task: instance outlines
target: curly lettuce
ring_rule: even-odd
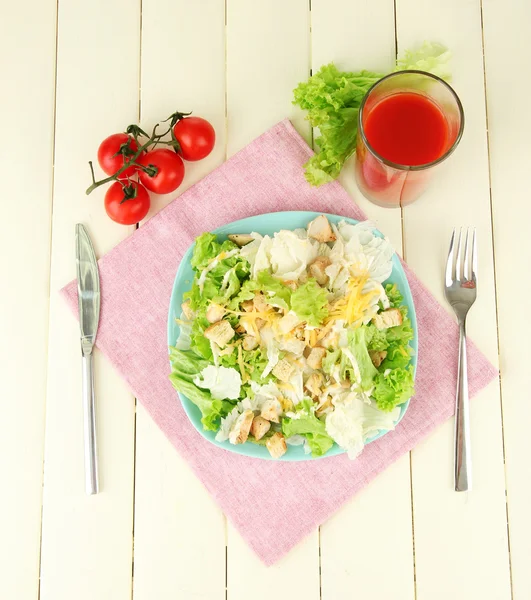
[[[184,395],[199,408],[202,416],[201,421],[205,429],[214,431],[218,430],[221,418],[227,414],[232,407],[231,403],[221,400],[213,398],[209,390],[201,389],[194,384],[194,379],[202,370],[211,365],[209,361],[199,356],[194,351],[182,351],[170,346],[170,354],[171,370],[170,381],[176,390]]]
[[[291,308],[300,319],[306,321],[309,325],[317,327],[322,324],[323,320],[328,316],[328,294],[326,289],[318,285],[315,279],[309,279],[306,283],[297,288],[291,295]]]
[[[316,417],[313,411],[309,401],[306,401],[301,412],[297,413],[296,418],[284,418],[282,421],[282,433],[288,438],[297,435],[303,436],[306,440],[313,456],[318,457],[323,455],[333,446],[334,441],[327,432],[325,423]]]
[[[358,124],[358,114],[363,99],[369,88],[386,74],[368,71],[350,72],[341,71],[332,63],[324,66],[307,81],[300,83],[294,91],[293,103],[308,111],[307,118],[312,126],[319,128],[320,136],[314,141],[320,150],[304,165],[306,179],[312,186],[319,186],[337,178],[344,163],[355,152]],[[449,80],[449,67],[450,53],[443,45],[426,43],[421,48],[406,51],[403,58],[397,61],[395,70],[415,69],[427,71]]]
[[[409,399],[413,395],[414,389],[414,370],[412,365],[406,368],[397,368],[393,369],[387,373],[379,373],[375,379],[375,386],[372,394],[379,409],[385,412],[390,412],[397,406]]]

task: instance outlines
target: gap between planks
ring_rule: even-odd
[[[45,356],[44,358],[46,366],[45,372],[44,403],[44,420],[43,427],[44,431],[42,441],[43,447],[41,477],[41,507],[39,537],[38,578],[37,598],[40,600],[41,596],[42,543],[44,506],[43,499],[45,467],[44,452],[46,440],[46,414],[49,349],[50,321],[50,304],[49,300],[50,294],[51,284],[53,217],[53,211],[55,180],[56,127],[57,119],[57,74],[58,40],[59,6],[59,0],[56,0],[55,9],[55,36],[54,59],[53,89],[52,142],[52,163],[50,167],[52,172],[50,183],[49,246],[48,275],[48,318],[45,345]]]
[[[493,200],[492,187],[491,155],[489,121],[486,63],[483,0],[479,0],[481,32],[483,83],[485,102],[485,115],[486,137],[488,170],[489,188],[489,197],[493,259],[494,285],[494,296],[496,320],[496,333],[498,360],[499,376],[498,380],[500,399],[500,410],[501,430],[504,473],[506,518],[507,534],[507,544],[509,567],[509,577],[511,598],[514,598],[513,581],[513,574],[511,554],[508,489],[507,485],[506,450],[505,440],[504,421],[502,374],[501,365],[499,323],[498,295],[496,261]]]
[[[132,519],[131,542],[131,600],[134,598],[134,581],[135,559],[135,536],[136,514],[135,506],[136,496],[136,476],[137,454],[137,407],[138,401],[135,395],[133,399],[134,403],[133,434],[133,470],[132,493]],[[142,19],[143,0],[139,0],[139,53],[138,98],[138,123],[141,124],[142,110],[142,37],[143,26]],[[140,225],[138,222],[135,226],[135,231],[139,229]]]

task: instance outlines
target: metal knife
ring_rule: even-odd
[[[81,339],[83,390],[84,431],[85,479],[86,487],[86,493],[90,495],[98,493],[98,475],[96,433],[93,351],[99,321],[100,307],[100,289],[98,265],[92,243],[85,227],[81,224],[77,224],[75,232],[76,244],[76,260],[78,291],[79,317]]]

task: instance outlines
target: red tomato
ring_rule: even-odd
[[[145,187],[134,181],[125,186],[129,189],[133,188],[133,194],[136,190],[136,196],[131,198],[126,198],[126,194],[122,182],[115,181],[108,189],[105,195],[105,208],[108,215],[115,222],[126,225],[132,225],[141,221],[148,213],[150,206],[150,199]]]
[[[124,133],[117,133],[106,138],[100,145],[98,149],[98,162],[103,171],[108,175],[114,175],[124,164],[124,154],[120,151],[124,147],[126,154],[125,159],[128,160],[127,154],[129,151],[129,157],[138,151],[138,146],[135,140],[130,136]],[[134,165],[124,171],[119,177],[124,179],[133,175],[137,169]],[[125,147],[129,140],[128,148]]]
[[[179,153],[185,160],[192,161],[196,161],[204,158],[209,155],[213,148],[215,143],[215,131],[212,125],[205,119],[198,117],[184,117],[176,123],[173,130],[174,135],[181,147]]]
[[[142,170],[139,171],[139,178],[142,184],[149,190],[158,194],[164,194],[172,192],[177,189],[183,180],[185,171],[182,159],[174,152],[168,149],[155,149],[144,154],[138,162],[144,166],[153,168],[157,171],[154,175]]]

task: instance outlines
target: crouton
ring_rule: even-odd
[[[294,313],[289,312],[278,321],[278,326],[280,333],[284,335],[288,333],[298,325],[302,322],[301,321],[298,316]]]
[[[322,214],[308,224],[308,237],[315,239],[320,242],[323,243],[334,241],[336,240],[336,236],[333,232],[327,218]]]
[[[253,420],[251,425],[250,432],[256,440],[260,440],[269,430],[271,426],[269,421],[260,416],[255,416]]]
[[[319,403],[315,412],[315,415],[318,417],[332,410],[333,408],[331,397],[327,395],[325,400]]]
[[[312,396],[317,396],[321,394],[322,390],[320,389],[322,384],[324,380],[322,373],[312,373],[304,385],[305,389],[311,392]]]
[[[307,359],[307,364],[310,368],[315,369],[321,369],[322,365],[322,361],[326,354],[326,349],[321,347],[313,347]]]
[[[281,340],[279,344],[279,348],[284,351],[289,352],[295,355],[299,356],[305,351],[306,345],[304,340],[299,340],[295,338],[289,337],[289,338]]]
[[[282,406],[279,400],[273,398],[265,401],[262,407],[260,416],[265,419],[272,422],[276,423],[280,422],[279,418],[282,411]]]
[[[258,342],[256,338],[256,337],[250,335],[246,335],[243,340],[243,344],[242,345],[244,350],[249,351],[253,350],[258,346]]]
[[[402,314],[399,309],[393,308],[384,311],[376,315],[372,320],[374,324],[378,329],[382,330],[401,325],[403,321]]]
[[[240,247],[241,247],[253,241],[254,239],[252,235],[248,234],[230,234],[229,233],[228,238],[230,240]]]
[[[190,299],[187,300],[187,301],[181,304],[181,308],[184,315],[188,320],[193,320],[195,317],[195,312],[191,309],[190,304]]]
[[[225,308],[218,304],[212,302],[208,307],[206,313],[206,319],[211,323],[215,323],[221,320],[225,314]]]
[[[266,320],[259,318],[257,318],[255,322],[258,330],[259,329],[260,330],[267,322]]]
[[[252,410],[246,410],[241,414],[240,414],[229,433],[229,441],[233,444],[241,444],[246,442],[254,418],[254,414]]]
[[[369,350],[369,355],[374,366],[377,368],[380,366],[387,355],[387,351],[379,351]]]
[[[264,312],[268,310],[270,306],[267,302],[263,294],[259,293],[260,294],[256,294],[253,300],[254,307],[256,311],[260,312]]]
[[[213,324],[207,328],[204,332],[204,336],[208,339],[217,343],[218,346],[222,347],[226,345],[233,337],[235,333],[234,329],[232,327],[228,321],[222,320]]]
[[[279,458],[285,454],[287,450],[287,445],[284,437],[281,432],[276,432],[266,441],[266,446],[270,454],[274,458]]]
[[[288,382],[294,369],[294,367],[290,362],[285,359],[281,359],[272,370],[273,375],[274,375],[280,380],[284,382]]]
[[[239,324],[235,329],[235,333],[242,334],[246,333],[246,329],[242,326],[244,325]]]
[[[254,304],[253,300],[247,300],[243,302],[240,305],[244,312],[250,312],[254,310]]]
[[[284,285],[285,285],[293,291],[295,291],[298,287],[298,285],[296,281],[292,280],[288,280],[284,281]]]
[[[331,260],[325,256],[318,256],[308,267],[308,271],[309,275],[315,279],[319,285],[323,286],[327,284],[329,280],[329,276],[326,274],[325,269],[331,264]]]

